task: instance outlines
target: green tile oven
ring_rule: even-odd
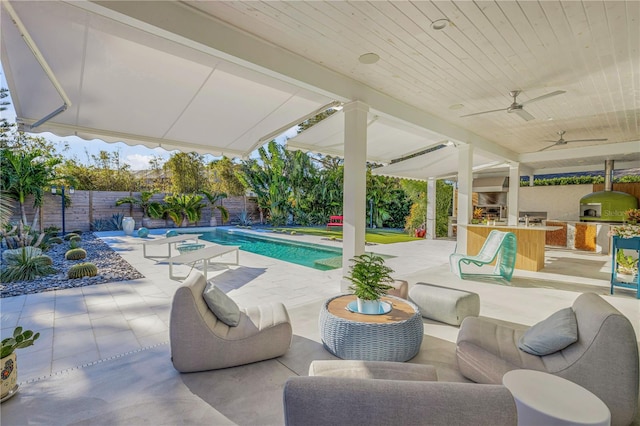
[[[625,211],[638,208],[638,201],[636,197],[628,193],[616,191],[612,191],[613,160],[605,160],[605,190],[589,194],[581,198],[580,203],[580,220],[590,222],[623,222],[625,219]]]
[[[580,203],[580,221],[611,222],[624,222],[626,210],[638,208],[638,201],[633,195],[617,191],[606,191],[606,190],[589,194],[581,198]]]

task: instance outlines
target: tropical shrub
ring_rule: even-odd
[[[141,208],[143,212],[144,218],[149,217],[149,207],[152,203],[151,198],[158,192],[154,190],[155,191],[142,191],[139,197],[130,196],[122,198],[116,201],[116,207],[125,204],[130,204],[133,206],[137,206]],[[116,229],[122,229],[121,227]]]
[[[97,275],[98,270],[96,265],[89,262],[77,264],[71,267],[68,272],[68,279],[76,279],[84,277],[92,277]]]
[[[87,254],[85,250],[81,248],[75,248],[68,250],[65,254],[65,259],[68,260],[80,260],[86,258]]]
[[[186,226],[189,222],[196,223],[200,220],[202,208],[206,205],[202,203],[203,198],[201,195],[193,194],[176,194],[165,196],[164,200],[166,204],[165,211],[169,218],[175,222],[177,226]]]

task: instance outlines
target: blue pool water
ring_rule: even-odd
[[[251,234],[240,231],[221,229],[204,233],[200,239],[222,245],[237,245],[242,250],[309,267],[320,270],[330,270],[340,267],[342,252],[341,248],[333,248],[315,244],[292,241],[260,235]]]

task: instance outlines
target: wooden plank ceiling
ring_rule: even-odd
[[[548,147],[559,138],[557,132],[565,130],[564,139],[608,139],[603,142],[578,142],[545,150],[539,158],[552,159],[562,149],[636,142],[640,148],[640,1],[427,1],[411,2],[353,1],[218,1],[213,2],[186,2],[191,6],[258,37],[365,84],[375,89],[519,153],[532,153]],[[517,115],[501,111],[467,117],[462,115],[488,110],[505,109],[514,101],[509,95],[510,90],[520,90],[519,103],[559,90],[567,92],[529,104],[523,108],[536,118],[527,122]],[[369,52],[379,54],[380,61],[372,65],[360,64],[358,56]],[[440,32],[430,28],[433,21],[447,18],[450,24]]]

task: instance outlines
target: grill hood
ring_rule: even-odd
[[[508,192],[508,177],[484,177],[482,178],[473,179],[472,190],[474,192],[480,193],[485,192]]]

